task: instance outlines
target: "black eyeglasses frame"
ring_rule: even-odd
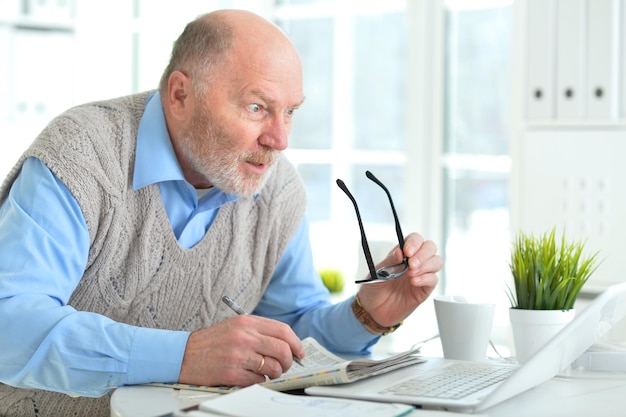
[[[336,182],[340,189],[349,197],[353,204],[356,214],[361,235],[361,241],[364,254],[370,275],[368,278],[354,281],[358,284],[362,284],[387,281],[396,279],[405,273],[408,269],[408,258],[404,257],[402,263],[389,266],[385,266],[376,270],[369,247],[359,209],[355,198],[350,192],[345,184],[341,179],[337,179]],[[392,211],[395,223],[395,228],[399,244],[399,248],[403,249],[404,245],[404,237],[393,201],[391,194],[385,185],[379,180],[368,170],[365,175],[372,181],[381,187],[387,195]]]

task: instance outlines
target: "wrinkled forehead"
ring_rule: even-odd
[[[220,78],[241,88],[245,86],[252,89],[263,91],[272,96],[279,95],[285,100],[301,102],[303,97],[303,77],[301,60],[294,46],[282,34],[281,39],[269,39],[266,44],[263,39],[258,38],[251,40],[246,38],[241,42],[235,42],[232,49],[217,70],[222,73]]]

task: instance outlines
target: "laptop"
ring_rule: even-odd
[[[496,361],[474,362],[450,360],[439,358],[425,358],[425,362],[385,374],[348,384],[310,387],[305,389],[306,394],[313,395],[410,404],[423,408],[465,412],[478,412],[486,409],[538,385],[550,379],[566,369],[600,338],[626,315],[626,282],[609,287],[597,297],[565,327],[548,342],[525,363],[520,365]],[[477,371],[493,375],[491,382],[477,386],[452,387],[465,374]],[[415,394],[415,388],[435,389],[440,386],[443,396],[427,393]]]

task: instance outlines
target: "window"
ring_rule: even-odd
[[[508,273],[509,234],[508,183],[510,169],[509,144],[509,106],[511,87],[510,68],[513,16],[511,4],[491,4],[487,7],[467,7],[467,2],[447,2],[445,16],[445,101],[443,158],[444,184],[443,226],[445,242],[444,252],[447,262],[445,280],[447,293],[466,294],[486,300],[501,300],[505,294],[502,288]]]
[[[274,19],[289,35],[300,52],[303,61],[306,101],[297,113],[287,155],[296,165],[304,180],[309,198],[307,215],[311,222],[311,233],[316,265],[320,268],[337,268],[344,272],[349,282],[366,273],[357,223],[351,203],[335,184],[337,178],[344,180],[359,202],[368,237],[372,242],[373,256],[380,261],[396,240],[392,217],[383,190],[377,190],[365,176],[365,171],[370,170],[386,184],[394,196],[401,220],[407,215],[403,201],[406,178],[404,174],[406,131],[407,30],[404,1],[278,1]],[[352,295],[354,288],[350,285],[345,294]]]
[[[510,2],[451,1],[419,9],[423,13],[433,13],[420,20],[443,18],[442,37],[432,36],[435,51],[427,60],[442,56],[444,75],[436,73],[437,62],[422,62],[416,67],[434,76],[426,83],[441,84],[442,108],[426,108],[422,117],[441,120],[441,138],[408,137],[407,121],[418,109],[409,107],[408,89],[411,48],[416,48],[407,14],[417,9],[404,2],[332,1],[279,1],[276,11],[277,21],[293,39],[303,58],[307,100],[297,116],[288,154],[304,177],[310,200],[308,215],[312,223],[311,233],[315,259],[319,267],[339,267],[349,278],[365,274],[357,226],[350,202],[334,185],[334,178],[342,178],[354,193],[360,205],[368,238],[373,241],[374,259],[381,259],[393,244],[394,236],[390,211],[363,175],[368,168],[390,186],[402,223],[415,224],[415,213],[426,208],[423,199],[439,199],[434,205],[441,213],[427,220],[440,219],[441,241],[437,242],[446,260],[440,291],[465,295],[468,299],[496,301],[506,306],[505,280],[508,276],[509,224],[508,208],[509,134],[510,63],[513,16]],[[441,187],[431,195],[411,195],[418,192],[409,185],[416,182],[406,165],[419,160],[420,155],[406,154],[424,148],[407,146],[410,140],[431,140],[435,142],[435,159],[432,182],[439,174]],[[416,342],[416,325],[412,332],[401,330],[392,336],[401,347]],[[408,206],[415,201],[423,202],[419,207]],[[347,288],[347,296],[356,288]]]

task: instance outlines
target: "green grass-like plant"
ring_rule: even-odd
[[[572,242],[567,240],[564,233],[560,240],[560,246],[556,236],[556,232],[554,227],[552,230],[538,237],[520,232],[512,244],[511,260],[509,265],[513,276],[514,291],[508,286],[508,296],[513,308],[535,310],[571,310],[583,286],[598,266],[598,252],[584,258],[583,251],[586,243],[579,241]]]

